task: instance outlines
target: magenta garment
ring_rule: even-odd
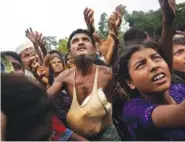
[[[185,127],[180,128],[168,129],[160,129],[155,127],[152,121],[151,115],[154,108],[158,106],[158,104],[153,104],[144,100],[144,99],[139,96],[125,103],[123,107],[123,117],[128,123],[128,128],[133,139],[134,140],[185,140]],[[170,88],[170,94],[173,98],[178,104],[182,102],[185,98],[185,85],[183,84],[172,84]]]

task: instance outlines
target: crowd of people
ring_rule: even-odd
[[[118,32],[126,6],[121,5],[117,6],[108,21],[108,25],[109,31],[106,39],[102,40],[96,32],[94,25],[94,11],[88,7],[84,11],[84,19],[88,29],[77,29],[70,34],[67,45],[69,51],[65,56],[57,50],[47,51],[46,44],[42,34],[34,31],[30,28],[25,31],[25,35],[30,41],[25,43],[17,48],[16,51],[5,51],[1,52],[1,125],[1,140],[10,141],[50,141],[108,141],[141,140],[185,140],[185,31],[178,31],[174,32],[173,25],[176,13],[175,10],[175,0],[159,0],[163,16],[161,38],[157,41],[145,31],[132,27],[123,35],[124,42],[121,46],[118,39]],[[119,51],[119,46],[123,49]]]

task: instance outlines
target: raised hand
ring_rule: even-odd
[[[95,30],[94,23],[94,11],[93,10],[89,8],[85,8],[84,12],[83,15],[84,13],[84,18],[89,32],[92,34],[93,34]]]
[[[176,4],[175,0],[159,0],[159,3],[161,7],[163,14],[163,16],[164,20],[168,22],[169,21],[173,21],[175,19],[176,11]]]
[[[112,14],[109,19],[108,22],[109,34],[110,34],[115,37],[116,36],[118,35],[118,29],[119,27],[116,22],[116,15],[114,14]],[[122,18],[118,18],[117,23],[119,19],[119,23],[121,20],[120,19]],[[120,23],[119,24],[120,26]]]
[[[114,19],[116,23],[116,27],[117,25],[118,29],[122,21],[122,17],[125,13],[126,11],[126,7],[123,5],[118,5],[115,9],[114,13],[113,11],[114,15]]]
[[[49,64],[50,56],[49,54],[45,56],[44,61],[42,65],[38,65],[40,64],[37,62],[36,63],[34,59],[32,62],[32,70],[38,79],[46,85],[48,86],[49,82],[48,83],[49,71]]]
[[[99,50],[104,57],[108,64],[111,64],[113,59],[114,51],[116,50],[114,50],[116,45],[118,42],[117,36],[115,36],[115,34],[110,33],[106,39],[107,40],[102,40],[98,34],[96,32],[95,34],[94,32],[93,37],[97,44],[97,46],[99,49]]]
[[[44,36],[43,37],[42,33],[38,33],[36,30],[36,33],[37,37],[36,38],[38,39],[36,39],[38,43],[38,44],[40,47],[44,57],[45,57],[47,53],[46,46],[46,42]]]
[[[40,60],[42,64],[45,56],[46,56],[47,52],[45,45],[45,41],[44,38],[41,33],[36,32],[38,31],[34,32],[33,32],[32,28],[30,28],[26,30],[25,33],[26,37],[30,39],[34,46],[35,50],[37,53],[40,59]]]
[[[30,41],[34,44],[38,43],[37,42],[37,35],[33,32],[32,28],[30,28],[25,31],[25,35],[29,40],[30,38]]]

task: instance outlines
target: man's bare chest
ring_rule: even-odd
[[[72,80],[67,83],[67,87],[68,93],[69,93],[71,97],[73,97],[74,89],[75,86],[75,89],[77,97],[79,104],[81,104],[89,94],[90,96],[92,92],[94,87],[101,88],[104,90],[108,84],[108,81],[107,80],[102,78],[103,76],[102,77],[98,76],[97,81],[96,83],[95,81],[95,77],[93,76],[89,76],[88,78],[86,77],[87,78],[76,77],[74,80],[74,76]]]

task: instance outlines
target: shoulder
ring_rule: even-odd
[[[170,95],[179,103],[183,101],[185,97],[185,85],[183,84],[173,83],[175,84],[171,84],[170,89]]]
[[[68,69],[60,73],[55,80],[55,82],[64,81],[65,80],[72,75],[73,75],[74,71],[74,68],[70,68],[72,69]]]
[[[140,97],[141,98],[136,98],[129,101],[125,103],[125,104],[123,108],[123,117],[128,123],[132,123],[134,122],[145,128],[153,128],[152,115],[153,110],[159,105],[155,104],[151,104]]]
[[[112,68],[104,66],[98,65],[98,70],[100,74],[104,75],[110,79],[112,79]]]
[[[141,117],[145,111],[148,111],[148,109],[153,109],[154,107],[155,106],[151,104],[140,97],[137,97],[133,99],[126,102],[123,107],[123,116],[125,116],[127,118],[134,118]]]

